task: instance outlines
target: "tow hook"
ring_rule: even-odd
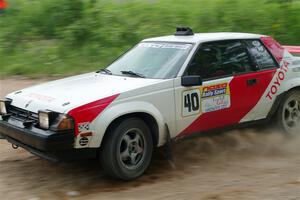
[[[12,144],[12,148],[14,149],[18,149],[20,147],[18,145]]]

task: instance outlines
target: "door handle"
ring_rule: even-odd
[[[247,81],[247,85],[252,86],[256,84],[257,84],[257,79],[248,79]]]

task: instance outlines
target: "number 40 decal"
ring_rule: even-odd
[[[200,91],[199,89],[196,89],[192,90],[184,91],[182,94],[182,100],[183,104],[182,113],[183,116],[188,116],[198,114],[200,111]]]

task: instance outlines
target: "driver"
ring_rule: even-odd
[[[215,49],[209,48],[201,48],[203,49],[199,49],[194,58],[188,71],[189,76],[190,75],[200,75],[203,79],[215,77],[220,76],[222,76],[226,74],[223,70],[217,68],[220,68],[218,64],[217,52]]]

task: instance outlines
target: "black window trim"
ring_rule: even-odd
[[[249,51],[248,46],[242,41],[247,40],[259,40],[261,43],[260,39],[226,39],[224,40],[217,40],[200,43],[197,48],[194,52],[190,60],[187,65],[187,66],[182,75],[182,76],[186,76],[187,71],[190,66],[191,63],[198,51],[204,44],[207,44],[217,42],[236,41],[238,41],[243,45],[252,65],[253,71],[244,72],[227,75],[208,78],[203,79],[203,83],[204,81],[208,81],[220,79],[241,75],[254,73],[263,69],[258,69],[256,66],[256,61],[253,57],[251,53]],[[268,70],[267,68],[266,70]]]

